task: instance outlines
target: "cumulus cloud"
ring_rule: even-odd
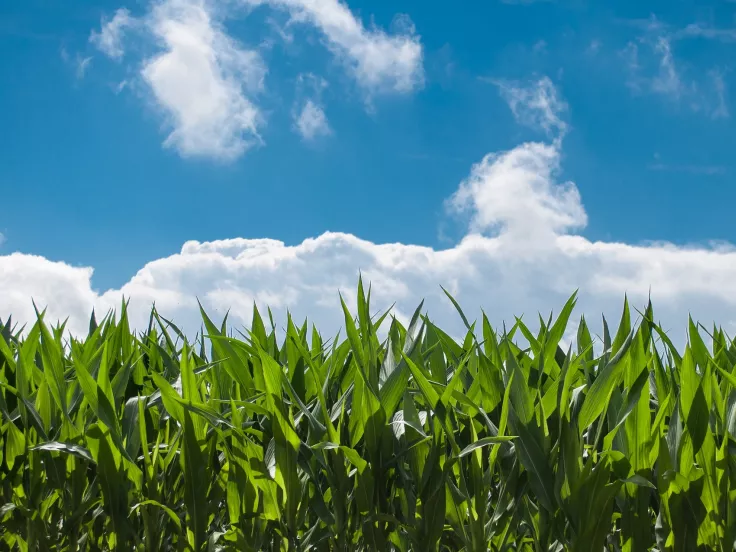
[[[4,321],[11,315],[18,322],[22,324],[34,321],[35,317],[32,300],[41,308],[49,305],[49,321],[65,320],[68,316],[71,323],[71,330],[77,333],[82,333],[81,320],[89,317],[92,308],[100,297],[89,287],[93,269],[88,267],[73,267],[64,263],[51,261],[43,257],[18,253],[13,254],[0,256],[0,305],[1,317]]]
[[[470,176],[461,185],[449,202],[455,210],[472,212],[471,227],[473,231],[496,230],[504,237],[504,243],[519,243],[525,248],[532,244],[548,246],[550,240],[569,230],[585,226],[587,219],[577,188],[570,182],[561,184],[554,181],[553,176],[559,169],[559,149],[554,145],[539,143],[527,143],[506,152],[490,154],[472,168]],[[519,254],[525,254],[528,250],[520,249]]]
[[[523,253],[528,253],[532,244],[536,247],[545,247],[554,237],[586,225],[587,219],[578,190],[572,182],[557,183],[555,178],[559,172],[562,141],[568,127],[562,116],[568,109],[567,104],[560,98],[556,87],[548,76],[525,84],[499,80],[494,81],[518,122],[532,128],[544,130],[553,139],[551,144],[535,142],[523,144],[509,151],[489,154],[472,167],[470,175],[448,201],[450,210],[471,213],[470,229],[477,232],[491,231],[503,234],[507,243],[520,242],[524,244]]]
[[[248,325],[253,304],[273,307],[278,328],[283,328],[287,308],[299,322],[308,316],[326,337],[335,335],[342,323],[338,291],[352,302],[359,272],[371,283],[374,309],[385,309],[395,302],[397,318],[405,320],[423,298],[428,314],[456,337],[464,333],[463,325],[439,285],[453,293],[472,319],[478,316],[482,307],[495,325],[521,314],[533,325],[537,314],[558,310],[575,288],[580,290],[577,314],[586,314],[595,329],[601,326],[594,321],[604,312],[615,327],[625,292],[636,307],[643,307],[651,291],[656,316],[681,344],[688,314],[707,324],[716,321],[732,334],[736,324],[732,314],[736,304],[736,249],[729,245],[681,247],[666,243],[636,244],[592,241],[572,231],[585,226],[587,217],[575,184],[559,180],[560,141],[550,144],[533,142],[485,156],[470,172],[450,201],[468,212],[474,225],[457,245],[444,249],[397,243],[373,243],[349,234],[329,232],[290,246],[277,240],[240,238],[208,242],[187,241],[178,253],[145,264],[122,288],[100,291],[92,288],[92,267],[79,267],[19,253],[0,256],[0,318],[11,314],[21,322],[35,319],[31,299],[48,308],[48,320],[69,318],[69,329],[84,334],[92,307],[99,313],[118,307],[123,296],[131,300],[130,320],[137,328],[145,328],[151,303],[192,335],[201,327],[196,298],[218,319],[229,309],[232,324]]]
[[[100,31],[92,30],[89,40],[101,51],[109,57],[115,59],[121,58],[124,54],[124,46],[123,41],[126,30],[134,24],[135,20],[127,9],[122,8],[117,10],[112,19],[108,20],[103,18]]]
[[[171,131],[164,144],[177,150],[184,156],[205,156],[224,159],[232,159],[239,156],[250,147],[262,142],[258,129],[261,119],[260,111],[247,95],[255,93],[263,87],[266,68],[259,54],[254,50],[245,49],[224,31],[202,2],[191,0],[168,0],[156,6],[148,19],[148,25],[164,51],[144,61],[141,73],[144,81],[149,85],[156,103],[164,112]]]
[[[495,324],[513,320],[513,315],[525,315],[533,324],[537,314],[558,310],[572,291],[581,288],[578,313],[590,316],[595,327],[602,311],[613,321],[618,316],[625,292],[636,306],[643,307],[651,288],[657,316],[668,329],[683,330],[689,312],[705,323],[716,321],[733,331],[732,314],[736,301],[736,252],[731,248],[681,248],[666,244],[636,245],[590,241],[577,235],[557,235],[542,249],[533,249],[530,256],[507,244],[519,245],[517,238],[503,232],[493,238],[471,233],[455,246],[444,250],[405,244],[377,244],[346,234],[327,233],[290,246],[277,241],[236,239],[217,242],[187,242],[180,253],[148,263],[121,288],[98,293],[91,285],[92,270],[22,254],[0,256],[0,314],[25,322],[34,319],[30,297],[49,308],[49,320],[69,318],[70,330],[84,334],[92,306],[100,313],[119,306],[122,295],[131,299],[131,322],[143,329],[151,303],[193,335],[200,325],[196,296],[213,316],[220,317],[230,308],[232,324],[248,325],[254,300],[261,308],[271,305],[281,328],[287,307],[299,321],[308,316],[326,336],[334,335],[342,324],[337,292],[341,289],[349,300],[353,298],[359,269],[373,287],[374,308],[383,309],[395,302],[399,316],[410,314],[422,298],[431,317],[457,336],[463,333],[462,324],[438,286],[443,285],[456,295],[470,317],[477,317],[482,306]]]

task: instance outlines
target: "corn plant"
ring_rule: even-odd
[[[232,334],[225,318],[219,326],[202,310],[203,329],[190,342],[177,326],[153,309],[146,331],[131,332],[125,303],[98,323],[93,312],[87,337],[69,335],[64,324],[48,325],[42,311],[30,330],[0,321],[0,550],[45,551],[212,551],[216,550],[283,551],[666,551],[733,550],[736,537],[736,346],[719,327],[709,331],[689,320],[688,343],[680,353],[654,319],[651,303],[633,326],[627,301],[613,339],[604,317],[601,337],[595,343],[584,317],[580,319],[574,345],[562,346],[577,298],[573,295],[554,320],[541,318],[534,332],[518,317],[510,328],[493,329],[484,313],[477,328],[448,294],[467,330],[462,343],[454,340],[417,308],[407,328],[388,313],[371,317],[370,296],[359,281],[356,319],[343,302],[345,338],[324,339],[315,328],[288,319],[280,341],[269,309],[266,324],[255,306],[250,327]]]

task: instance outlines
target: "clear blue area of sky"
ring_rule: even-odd
[[[483,156],[543,136],[517,124],[495,86],[482,78],[524,79],[548,74],[570,107],[561,178],[577,183],[591,223],[582,233],[589,238],[623,241],[667,240],[680,243],[726,240],[736,243],[736,227],[731,223],[736,197],[734,154],[736,131],[732,117],[715,118],[681,98],[631,88],[628,64],[621,51],[644,32],[633,21],[652,16],[676,29],[698,21],[720,29],[733,27],[736,3],[668,1],[565,1],[510,5],[492,0],[449,3],[414,0],[385,2],[349,1],[348,6],[364,20],[389,30],[394,14],[408,13],[425,48],[426,85],[415,93],[376,98],[373,112],[367,112],[361,94],[324,48],[306,41],[298,48],[276,47],[263,54],[269,68],[262,102],[269,114],[262,132],[265,144],[230,163],[183,158],[161,145],[165,135],[159,114],[138,94],[113,89],[134,68],[107,60],[88,43],[89,33],[121,6],[142,14],[146,2],[74,2],[28,0],[0,3],[0,231],[7,239],[0,253],[19,251],[95,268],[94,285],[102,289],[122,284],[147,261],[177,252],[186,240],[270,237],[293,244],[326,231],[344,231],[375,242],[401,242],[445,248],[462,236],[462,227],[449,222],[442,203]],[[711,70],[720,72],[727,90],[735,84],[732,63],[736,43],[702,39],[672,42],[672,55],[685,85],[708,94]],[[311,69],[331,82],[323,98],[333,134],[308,145],[293,131],[290,117],[296,74]],[[228,22],[229,32],[246,45],[257,46],[262,17]],[[656,72],[660,57],[642,45],[640,64]],[[78,77],[75,59],[93,56],[83,78]]]

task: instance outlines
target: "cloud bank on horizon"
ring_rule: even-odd
[[[512,322],[515,315],[522,315],[534,326],[539,311],[545,318],[551,310],[558,310],[575,289],[580,289],[577,315],[585,313],[594,329],[602,312],[616,325],[625,293],[635,305],[643,308],[651,291],[657,318],[681,343],[689,314],[706,325],[716,321],[733,335],[736,324],[731,314],[736,304],[736,249],[727,244],[686,248],[666,243],[634,244],[591,241],[576,233],[589,222],[576,184],[560,179],[564,137],[568,129],[562,118],[567,107],[549,78],[522,83],[498,82],[499,90],[521,124],[532,125],[545,133],[547,141],[522,143],[511,150],[489,153],[470,168],[469,174],[446,203],[447,210],[468,220],[468,232],[456,245],[442,250],[408,244],[370,242],[349,234],[328,232],[292,246],[270,239],[236,238],[210,242],[187,241],[179,253],[147,263],[122,287],[101,292],[92,288],[93,269],[21,253],[0,256],[0,313],[25,323],[35,319],[31,297],[40,306],[48,306],[48,320],[67,319],[70,331],[84,334],[92,307],[99,314],[118,307],[123,297],[130,299],[130,319],[135,327],[145,328],[153,301],[161,313],[192,335],[201,327],[197,297],[209,313],[221,317],[229,310],[232,324],[248,325],[254,301],[260,308],[271,307],[279,325],[284,323],[287,308],[298,321],[308,317],[326,337],[336,334],[342,323],[338,291],[353,305],[359,271],[372,286],[373,308],[384,309],[395,303],[394,315],[405,320],[423,298],[428,315],[458,337],[464,333],[463,324],[440,288],[441,284],[456,297],[472,319],[484,309],[493,323]],[[309,2],[282,3],[304,7]]]

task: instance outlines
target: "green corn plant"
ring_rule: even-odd
[[[577,295],[535,329],[517,317],[511,327],[493,328],[485,314],[474,324],[446,291],[467,333],[456,341],[429,318],[421,303],[405,327],[388,312],[374,313],[361,278],[354,312],[341,300],[344,334],[327,340],[305,320],[300,326],[288,315],[279,339],[270,309],[264,317],[255,306],[250,326],[234,333],[226,318],[216,324],[202,308],[202,330],[190,337],[153,307],[147,329],[131,331],[126,302],[99,320],[93,311],[86,336],[70,335],[65,325],[49,325],[42,311],[30,327],[17,328],[9,315],[0,328],[0,550],[45,551],[468,551],[727,551],[736,544],[736,344],[718,326],[709,330],[689,319],[687,344],[679,351],[655,320],[651,303],[634,318],[627,299],[615,332],[602,320],[602,337],[595,340],[584,317],[578,321],[573,344],[567,344]]]

